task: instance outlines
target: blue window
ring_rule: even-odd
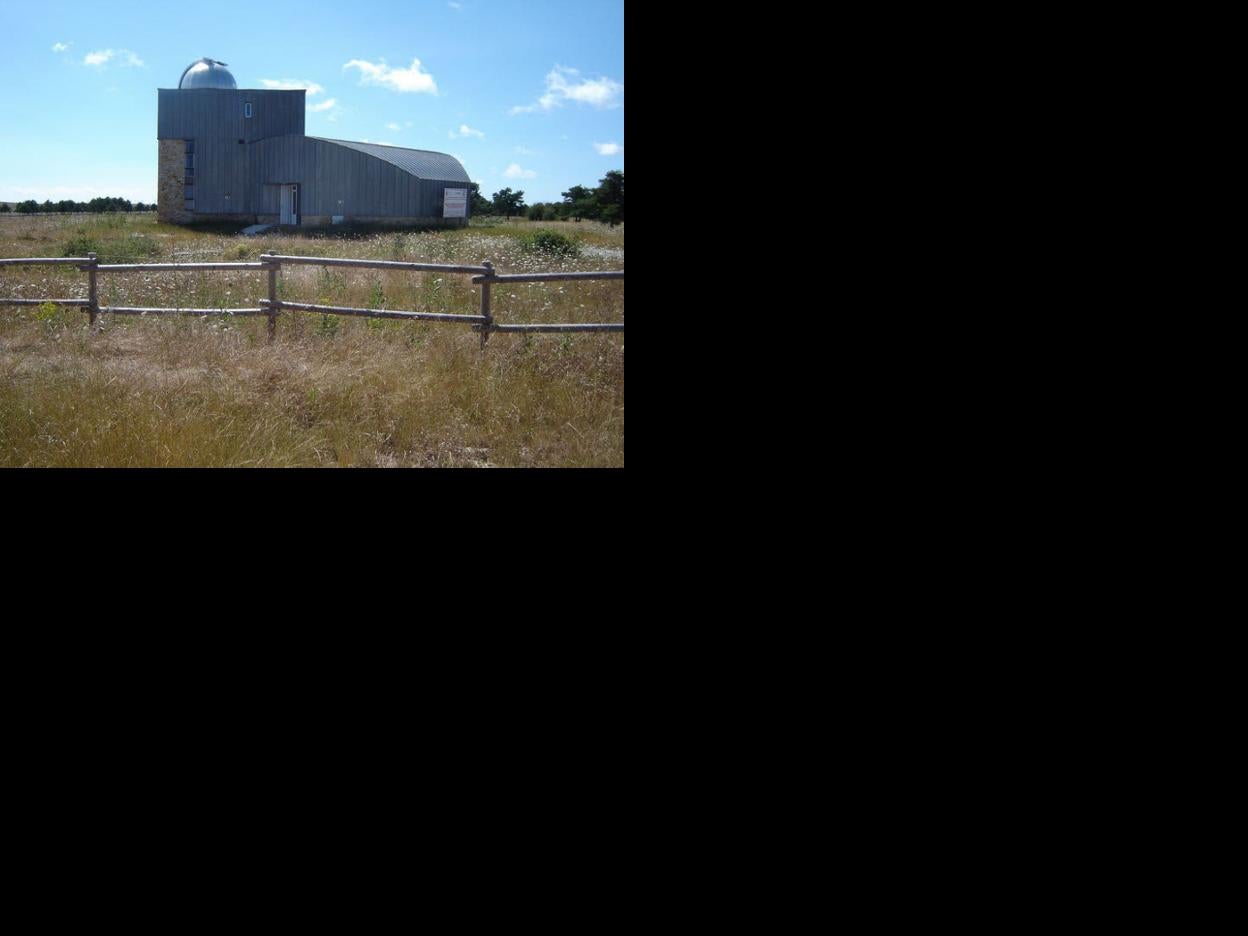
[[[252,104],[249,102],[245,102],[245,118],[252,118]]]

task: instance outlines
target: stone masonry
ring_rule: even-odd
[[[158,220],[177,223],[189,223],[193,217],[185,208],[185,141],[178,139],[164,139],[159,141],[158,184]]]

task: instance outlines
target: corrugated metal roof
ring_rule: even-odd
[[[315,139],[339,145],[365,153],[392,164],[422,179],[468,183],[472,181],[462,166],[454,157],[442,153],[384,145],[311,137]]]

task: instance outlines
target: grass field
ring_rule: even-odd
[[[350,318],[302,312],[282,313],[273,345],[268,344],[266,318],[100,316],[98,331],[90,332],[85,312],[70,308],[0,306],[0,466],[381,466],[620,466],[624,464],[624,333],[492,335],[485,350],[467,325]],[[457,263],[493,262],[498,273],[623,269],[624,228],[572,222],[474,224],[466,229],[420,233],[330,229],[242,238],[233,228],[196,229],[158,223],[153,215],[0,216],[0,257],[80,256],[93,249],[102,263],[254,260],[264,253]],[[332,305],[470,313],[478,312],[480,290],[463,274],[399,273],[307,266],[283,267],[281,298]],[[215,307],[251,307],[267,295],[267,273],[213,271],[100,274],[100,305]],[[623,281],[496,285],[491,300],[496,323],[623,322]],[[86,297],[86,275],[71,267],[0,267],[0,297]],[[522,235],[538,227],[560,231],[577,241],[578,257],[528,250]]]

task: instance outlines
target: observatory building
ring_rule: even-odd
[[[458,160],[444,153],[305,136],[305,90],[240,90],[225,64],[204,57],[187,67],[176,89],[158,89],[158,217],[176,223],[212,220],[299,225],[326,225],[345,222],[461,226],[467,225],[469,177]]]

